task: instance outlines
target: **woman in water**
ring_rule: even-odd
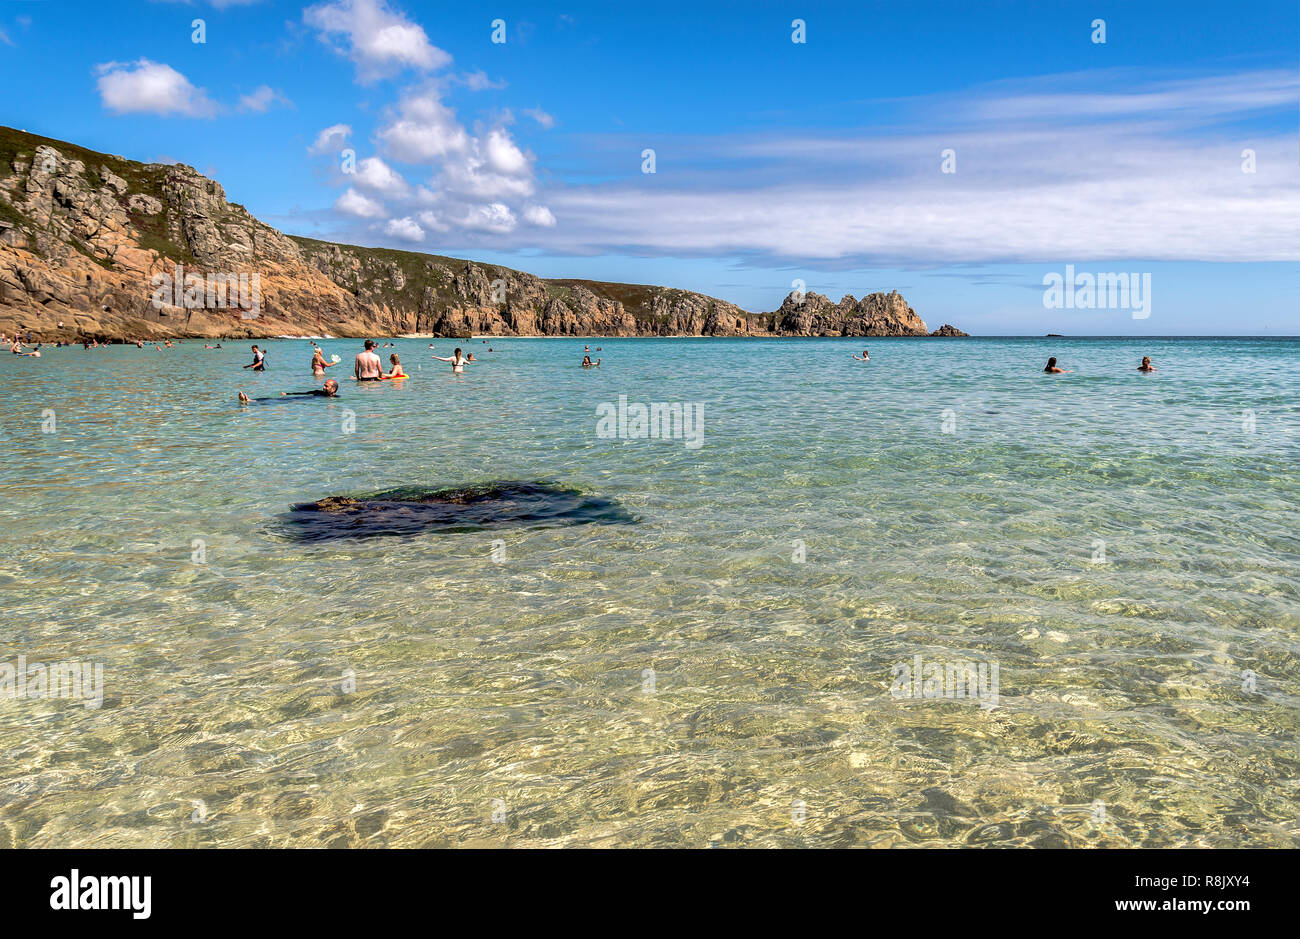
[[[401,365],[397,353],[390,354],[391,372],[382,376],[385,379],[399,379],[408,377],[404,372]]]
[[[868,350],[864,349],[862,356],[853,355],[853,359],[865,362],[869,361],[869,357]]]
[[[452,357],[432,356],[432,358],[443,361],[452,363],[453,369],[453,373],[462,373],[467,360],[462,357],[462,348],[456,347]]]
[[[1144,356],[1141,363],[1138,367],[1138,370],[1142,372],[1152,372],[1157,369],[1151,364],[1150,356]]]
[[[1068,370],[1061,369],[1057,365],[1057,357],[1050,357],[1044,370],[1044,373],[1067,373]]]
[[[325,361],[323,350],[319,347],[315,345],[311,366],[312,372],[314,377],[319,379],[324,377],[324,369],[337,363]]]

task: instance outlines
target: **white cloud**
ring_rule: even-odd
[[[472,231],[479,231],[497,234],[505,234],[514,230],[518,222],[509,207],[501,203],[489,204],[469,207],[459,221],[460,226]]]
[[[308,152],[313,155],[320,155],[328,153],[334,153],[347,142],[353,132],[351,126],[346,124],[336,124],[322,130],[312,145],[308,148]]]
[[[195,87],[185,76],[168,65],[142,58],[133,63],[108,62],[96,67],[98,89],[104,106],[115,113],[150,113],[162,116],[175,115],[194,117],[210,117],[216,115],[217,107],[207,96],[203,89]]]
[[[530,117],[540,125],[544,129],[550,129],[554,127],[555,123],[554,117],[540,108],[531,108],[522,110],[524,114]]]
[[[1290,72],[1257,72],[1211,79],[1119,83],[1109,92],[1101,75],[1036,80],[1033,96],[1000,85],[963,94],[960,108],[949,95],[909,103],[919,126],[887,132],[673,138],[674,172],[548,191],[547,202],[566,222],[548,237],[547,247],[560,253],[623,249],[660,255],[737,256],[836,267],[870,264],[1043,263],[1096,260],[1169,261],[1299,261],[1300,178],[1295,173],[1295,134],[1263,134],[1245,119],[1266,112],[1292,117],[1300,83]],[[634,160],[644,143],[619,136],[606,143],[619,165]],[[942,150],[955,150],[957,173],[941,174]],[[1257,173],[1242,173],[1242,152],[1256,150]],[[1087,81],[1088,93],[1077,93],[1071,83]]]
[[[408,192],[410,188],[405,179],[397,173],[382,160],[376,157],[368,157],[358,163],[353,181],[358,186],[369,191],[386,195],[399,196]]]
[[[410,216],[397,219],[391,219],[384,228],[386,234],[404,241],[413,242],[423,241],[425,232]]]
[[[340,212],[362,218],[399,216],[384,231],[392,237],[407,237],[418,220],[422,236],[429,231],[444,233],[456,231],[496,237],[517,230],[521,216],[534,229],[554,228],[557,220],[550,210],[536,201],[535,158],[516,143],[506,126],[511,119],[508,111],[497,114],[496,124],[472,134],[442,99],[439,88],[431,83],[408,89],[395,105],[384,113],[374,135],[383,155],[360,160],[351,188],[335,205]],[[413,187],[392,163],[421,167],[428,174],[424,183]],[[393,211],[382,208],[379,198]]]
[[[449,54],[431,44],[423,28],[389,7],[385,0],[339,0],[306,8],[303,15],[305,22],[320,32],[322,41],[338,40],[342,45],[337,50],[347,55],[357,67],[358,80],[365,83],[394,74],[406,67],[427,71],[448,66],[453,59]]]
[[[435,170],[432,189],[440,200],[487,202],[531,198],[536,188],[531,157],[520,150],[504,129],[494,128],[481,137],[465,135],[465,144],[440,160],[431,161]]]
[[[419,222],[427,228],[433,229],[439,232],[446,232],[451,230],[449,226],[432,211],[426,210],[417,215]]]
[[[359,218],[374,219],[384,219],[388,214],[383,204],[358,192],[354,188],[349,188],[338,198],[333,207],[341,213]]]
[[[536,205],[530,205],[523,211],[523,217],[526,222],[534,226],[548,228],[555,227],[557,221],[553,213],[546,206]]]
[[[533,196],[536,186],[530,173],[515,176],[493,172],[486,168],[486,161],[479,155],[477,145],[473,152],[460,159],[446,161],[438,178],[439,190],[445,194],[475,200],[521,199]]]
[[[466,151],[470,145],[470,137],[456,117],[455,112],[442,103],[436,89],[427,88],[421,91],[410,92],[402,97],[395,113],[377,135],[390,156],[400,161],[415,164],[428,163],[451,154]]]
[[[500,90],[506,88],[505,80],[492,81],[483,70],[476,71],[460,75],[456,79],[472,91],[493,90]]]
[[[267,85],[261,85],[251,93],[241,96],[239,102],[239,110],[263,113],[276,105],[292,107],[292,102],[280,92]]]
[[[501,128],[497,128],[488,132],[482,143],[482,150],[486,164],[492,171],[508,176],[519,176],[528,172],[530,168],[529,162],[523,153],[514,143],[510,135]]]

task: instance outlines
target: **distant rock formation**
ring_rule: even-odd
[[[850,294],[833,304],[826,296],[814,293],[788,295],[775,315],[775,332],[779,335],[836,337],[847,336],[928,336],[926,325],[896,290],[888,294],[874,293],[858,301]]]
[[[33,334],[43,340],[197,337],[258,337],[282,335],[393,336],[402,334],[536,336],[926,336],[926,325],[897,292],[831,301],[821,294],[790,294],[775,312],[754,314],[721,299],[673,288],[579,280],[547,280],[499,266],[411,252],[337,244],[283,234],[228,200],[221,185],[186,165],[144,164],[0,127],[0,330]],[[240,303],[226,292],[226,281],[247,287],[251,279],[257,288]],[[947,324],[933,335],[965,335]]]

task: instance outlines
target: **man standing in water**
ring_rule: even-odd
[[[382,363],[378,355],[372,351],[375,345],[374,341],[367,339],[364,344],[364,351],[356,356],[354,368],[354,375],[358,381],[377,381],[382,379],[383,371]]]
[[[253,362],[243,367],[245,369],[251,369],[255,371],[264,371],[264,361],[265,353],[257,345],[253,345],[252,350],[254,357]]]

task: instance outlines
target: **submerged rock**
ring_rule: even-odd
[[[363,496],[328,496],[314,502],[295,504],[283,519],[286,530],[298,541],[312,541],[413,535],[428,531],[466,532],[503,527],[554,527],[585,524],[634,524],[636,519],[615,501],[540,482],[502,481],[461,488],[404,487]]]

